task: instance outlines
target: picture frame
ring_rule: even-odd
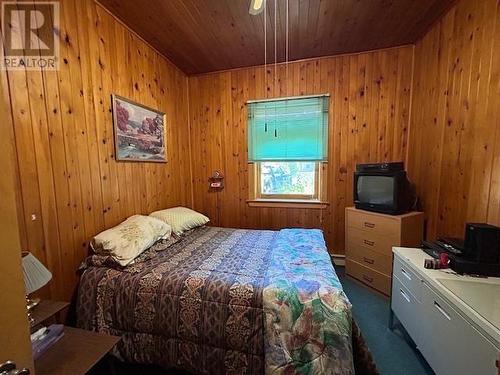
[[[166,115],[165,113],[146,106],[124,97],[114,94],[111,97],[112,103],[113,123],[115,147],[115,159],[119,161],[152,162],[167,163],[166,133]]]

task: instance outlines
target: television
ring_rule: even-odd
[[[354,176],[354,202],[356,208],[371,211],[394,215],[402,214],[411,210],[414,206],[416,202],[416,195],[407,177],[403,162],[394,162],[392,163],[366,164],[358,164]]]

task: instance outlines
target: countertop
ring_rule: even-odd
[[[486,277],[474,277],[466,275],[459,275],[450,269],[433,270],[423,268],[424,260],[431,257],[420,249],[411,248],[393,247],[394,254],[406,260],[416,273],[421,276],[426,283],[443,297],[458,310],[459,313],[466,319],[477,329],[487,337],[500,349],[500,278]]]

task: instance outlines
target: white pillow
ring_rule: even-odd
[[[96,254],[109,255],[117,262],[121,265],[125,266],[132,262],[135,258],[159,240],[169,238],[172,230],[170,226],[166,223],[153,217],[139,215],[135,215],[130,217],[118,225],[102,232],[93,238],[91,245]]]
[[[167,223],[172,227],[172,231],[176,234],[179,235],[188,230],[204,225],[209,222],[209,218],[202,214],[188,208],[184,207],[177,207],[156,211],[149,215],[163,221]]]

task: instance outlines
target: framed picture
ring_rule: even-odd
[[[116,161],[166,162],[165,117],[165,113],[158,111],[117,95],[112,95],[113,120],[114,128],[116,157]]]

